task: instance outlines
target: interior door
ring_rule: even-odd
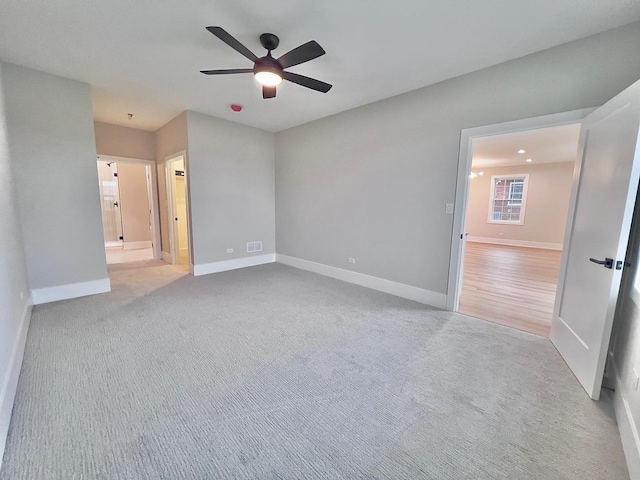
[[[637,82],[585,118],[582,128],[572,195],[573,217],[569,220],[550,338],[588,394],[594,399],[599,398],[606,357],[622,274],[640,173],[638,138],[640,123],[640,82]]]
[[[106,162],[98,160],[97,164],[98,166],[99,188],[101,199],[101,207],[103,222],[103,228],[105,244],[110,246],[117,245],[121,245],[123,236],[122,219],[120,207],[119,186],[117,171],[117,166],[115,162]]]

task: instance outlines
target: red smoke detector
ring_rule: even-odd
[[[235,104],[231,104],[231,109],[235,112],[239,112],[241,111],[243,107],[241,105]]]

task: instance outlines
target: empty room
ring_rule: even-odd
[[[640,211],[637,192],[640,179],[640,4],[631,1],[451,2],[269,2],[103,2],[7,0],[0,4],[0,198],[3,202],[0,237],[0,479],[515,479],[640,479],[640,275]],[[572,148],[553,149],[551,131],[572,139]]]

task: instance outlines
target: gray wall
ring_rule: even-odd
[[[155,132],[155,144],[158,179],[158,190],[160,217],[160,223],[162,251],[170,254],[169,231],[169,222],[165,168],[165,161],[166,157],[180,151],[188,149],[187,132],[187,113],[183,112]]]
[[[5,94],[7,123],[13,170],[15,177],[30,287],[34,289],[70,284],[107,278],[100,206],[90,85],[9,64],[3,64],[3,78]]]
[[[454,201],[461,129],[600,105],[640,77],[640,23],[628,26],[551,49],[281,132],[276,135],[276,225],[278,253],[355,271],[446,294],[453,216],[445,214],[445,203]],[[356,257],[356,265],[347,264],[347,257]]]
[[[94,126],[96,143],[96,150],[98,154],[140,159],[155,160],[156,156],[155,134],[151,132],[98,122],[94,122]]]
[[[523,165],[494,168],[474,168],[474,171],[483,171],[484,175],[474,178],[470,183],[466,226],[465,230],[469,236],[507,240],[527,241],[556,244],[563,244],[575,162],[563,162],[561,163],[543,163],[535,165]],[[510,175],[512,174],[529,174],[524,223],[523,225],[516,225],[488,223],[492,183],[490,178],[494,175]]]
[[[21,357],[22,345],[19,337],[20,329],[29,297],[26,264],[17,201],[6,128],[4,98],[2,94],[2,65],[0,65],[0,206],[0,226],[0,296],[0,394],[5,384],[7,389],[0,401],[0,464],[8,430],[15,385],[10,380],[12,358],[16,352]]]
[[[194,264],[203,264],[255,255],[246,253],[246,242],[263,240],[263,251],[257,254],[275,253],[274,158],[274,134],[194,112],[188,112],[188,162],[187,166],[191,209]],[[226,254],[226,248],[234,248],[234,254]]]

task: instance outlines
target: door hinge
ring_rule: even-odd
[[[115,177],[118,177],[118,174],[117,173],[113,173],[114,178]]]

